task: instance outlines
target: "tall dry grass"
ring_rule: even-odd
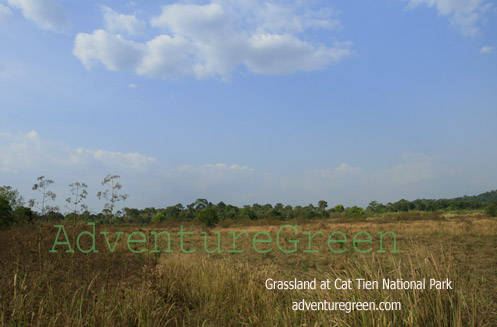
[[[49,253],[55,234],[51,227],[14,229],[0,232],[1,263],[0,272],[0,326],[462,326],[497,326],[497,267],[495,255],[497,240],[492,234],[497,226],[494,220],[463,220],[450,221],[417,221],[412,223],[412,234],[404,221],[388,227],[401,233],[401,254],[359,254],[351,252],[337,257],[325,251],[318,254],[274,255],[217,254],[213,256],[198,252],[191,255],[176,253],[157,255],[137,255],[123,250],[110,254],[104,251],[94,254]],[[361,278],[380,281],[384,278],[411,280],[429,279],[452,280],[454,290],[360,290],[356,288],[349,290],[267,290],[264,285],[267,278],[278,280],[298,278],[302,280],[350,279]],[[311,301],[365,301],[369,302],[398,301],[403,305],[401,311],[292,311],[292,302],[302,300]],[[374,229],[386,223],[360,222],[357,227],[339,225],[339,229]],[[326,222],[308,222],[308,230],[322,230],[329,227]],[[68,233],[85,230],[83,225]],[[277,228],[269,229],[273,234]]]

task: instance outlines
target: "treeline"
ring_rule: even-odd
[[[497,190],[487,192],[474,196],[467,196],[459,197],[452,200],[454,200],[466,202],[472,202],[476,201],[477,202],[481,202],[489,205],[495,201],[497,201]]]
[[[58,207],[53,207],[46,205],[55,198],[55,194],[48,190],[53,181],[40,177],[32,189],[41,192],[39,201],[29,200],[29,206],[25,206],[24,200],[17,190],[9,186],[0,186],[0,227],[39,221],[59,221],[63,220],[96,221],[103,223],[123,222],[144,224],[162,222],[167,220],[190,221],[194,220],[199,221],[209,226],[213,226],[224,220],[251,220],[266,219],[279,220],[325,218],[378,216],[388,213],[413,212],[431,212],[473,210],[485,210],[490,216],[497,216],[497,191],[487,192],[477,196],[468,196],[451,199],[419,199],[412,201],[403,199],[393,203],[382,204],[376,201],[371,201],[365,209],[358,206],[344,207],[341,203],[330,208],[325,200],[318,201],[317,205],[297,206],[285,205],[281,203],[274,205],[257,203],[240,207],[222,202],[214,204],[205,199],[198,199],[194,202],[185,206],[181,203],[163,208],[149,208],[139,209],[126,207],[122,210],[115,210],[118,202],[125,201],[128,195],[119,193],[122,186],[118,181],[120,176],[109,175],[104,178],[102,185],[108,187],[103,191],[97,193],[98,198],[106,201],[104,208],[101,213],[91,213],[83,202],[87,197],[86,185],[82,183],[74,183],[70,185],[72,197],[66,199],[68,212],[63,214]]]
[[[357,206],[345,207],[340,204],[328,209],[328,201],[320,200],[316,205],[298,206],[285,205],[278,203],[274,206],[270,204],[255,204],[239,207],[221,202],[214,204],[204,199],[198,199],[194,202],[185,206],[179,204],[161,209],[147,208],[141,210],[133,208],[124,208],[124,219],[130,221],[138,223],[160,222],[166,220],[188,220],[197,219],[209,225],[214,225],[220,221],[229,219],[234,220],[256,220],[265,218],[279,220],[288,220],[296,218],[310,219],[315,218],[359,217],[370,216],[376,216],[388,213],[392,213],[416,211],[430,212],[443,211],[476,210],[485,209],[491,216],[497,216],[497,200],[489,205],[484,202],[440,199],[441,200],[429,200],[423,199],[411,201],[402,199],[394,203],[383,204],[373,200],[366,209]]]

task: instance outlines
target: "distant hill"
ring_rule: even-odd
[[[474,201],[489,204],[497,200],[497,190],[493,190],[493,191],[486,192],[478,195],[472,196],[465,196],[452,199],[452,200],[465,201]]]

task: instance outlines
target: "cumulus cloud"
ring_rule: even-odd
[[[0,22],[8,20],[12,14],[12,12],[9,7],[6,6],[0,3]]]
[[[76,36],[75,45],[73,52],[75,56],[79,58],[86,68],[90,68],[99,63],[103,64],[106,68],[112,71],[118,71],[133,70],[142,60],[145,46],[139,43],[127,40],[120,35],[116,35],[100,29],[93,32],[92,34],[80,33]]]
[[[113,33],[126,33],[130,35],[138,35],[144,32],[146,26],[145,22],[138,19],[133,15],[128,15],[120,14],[110,8],[106,6],[102,6],[102,10],[104,15],[105,28],[109,31]]]
[[[483,0],[407,0],[411,9],[420,5],[425,5],[431,8],[435,8],[440,16],[448,17],[451,23],[459,28],[463,34],[471,36],[476,34],[479,30],[478,25],[481,20],[483,13],[489,9],[491,5]]]
[[[496,47],[490,46],[483,46],[480,50],[480,54],[489,54],[493,53],[493,52],[495,48]]]
[[[297,65],[301,71],[310,71],[320,69],[324,67],[329,63],[338,61],[342,58],[350,54],[350,50],[346,48],[334,47],[329,48],[324,46],[316,47],[291,35],[267,34],[261,35],[253,35],[248,41],[249,46],[248,51],[248,55],[244,61],[246,65],[251,71],[262,74],[288,74],[294,72]]]
[[[243,66],[253,73],[262,74],[288,74],[298,71],[309,71],[321,69],[348,56],[352,53],[349,42],[326,45],[308,41],[304,32],[310,29],[333,29],[339,26],[339,21],[333,18],[329,10],[313,10],[297,5],[270,3],[255,1],[214,0],[210,3],[201,5],[179,3],[163,6],[160,15],[151,19],[150,24],[162,33],[146,42],[136,42],[125,39],[116,33],[125,29],[128,33],[135,28],[124,28],[132,23],[106,24],[106,30],[97,30],[92,33],[79,33],[75,38],[74,53],[88,69],[98,62],[109,70],[120,71],[133,71],[140,75],[156,78],[162,78],[192,75],[198,78],[204,78],[216,76],[227,79],[237,67]],[[115,16],[127,21],[137,21],[134,16],[119,15],[105,6],[106,22],[117,20]]]
[[[25,18],[34,22],[38,26],[44,29],[55,31],[65,31],[69,26],[69,21],[65,9],[60,4],[53,0],[7,0],[8,4],[21,10]]]

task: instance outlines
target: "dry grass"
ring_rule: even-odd
[[[298,326],[497,326],[497,220],[483,217],[458,216],[449,218],[386,221],[380,217],[345,223],[338,220],[320,220],[298,223],[299,231],[322,231],[326,236],[312,240],[317,253],[302,253],[307,246],[307,236],[299,235],[299,252],[287,255],[276,249],[266,254],[254,252],[250,237],[240,237],[236,247],[245,253],[228,253],[233,240],[227,238],[222,240],[223,253],[208,254],[203,251],[203,227],[190,225],[184,228],[197,233],[186,242],[188,248],[198,247],[193,254],[180,253],[172,238],[174,253],[150,254],[133,254],[122,243],[114,253],[109,253],[104,242],[97,241],[98,253],[49,253],[57,231],[51,226],[19,228],[0,232],[1,263],[0,272],[0,326]],[[399,278],[410,281],[425,278],[451,279],[455,288],[449,291],[425,290],[410,291],[368,290],[265,290],[264,283],[267,278],[278,279],[366,279]],[[359,231],[367,231],[373,236],[378,231],[393,230],[396,234],[400,253],[375,253],[361,254],[351,250],[339,255],[328,250],[326,240],[328,233],[338,230],[350,236]],[[401,301],[402,311],[354,311],[348,314],[340,311],[292,311],[292,302],[304,299],[311,301]],[[259,231],[268,231],[274,238],[282,223],[268,222],[260,225],[213,228],[209,232],[208,244],[212,247],[217,239],[215,232],[221,232],[224,238],[228,231],[248,231],[250,236]],[[172,235],[180,229],[177,224],[143,228],[144,233],[167,229]],[[140,227],[122,227],[98,226],[97,231],[134,231]],[[81,225],[73,229],[67,227],[69,238],[87,228]],[[288,232],[282,237],[295,237]]]

